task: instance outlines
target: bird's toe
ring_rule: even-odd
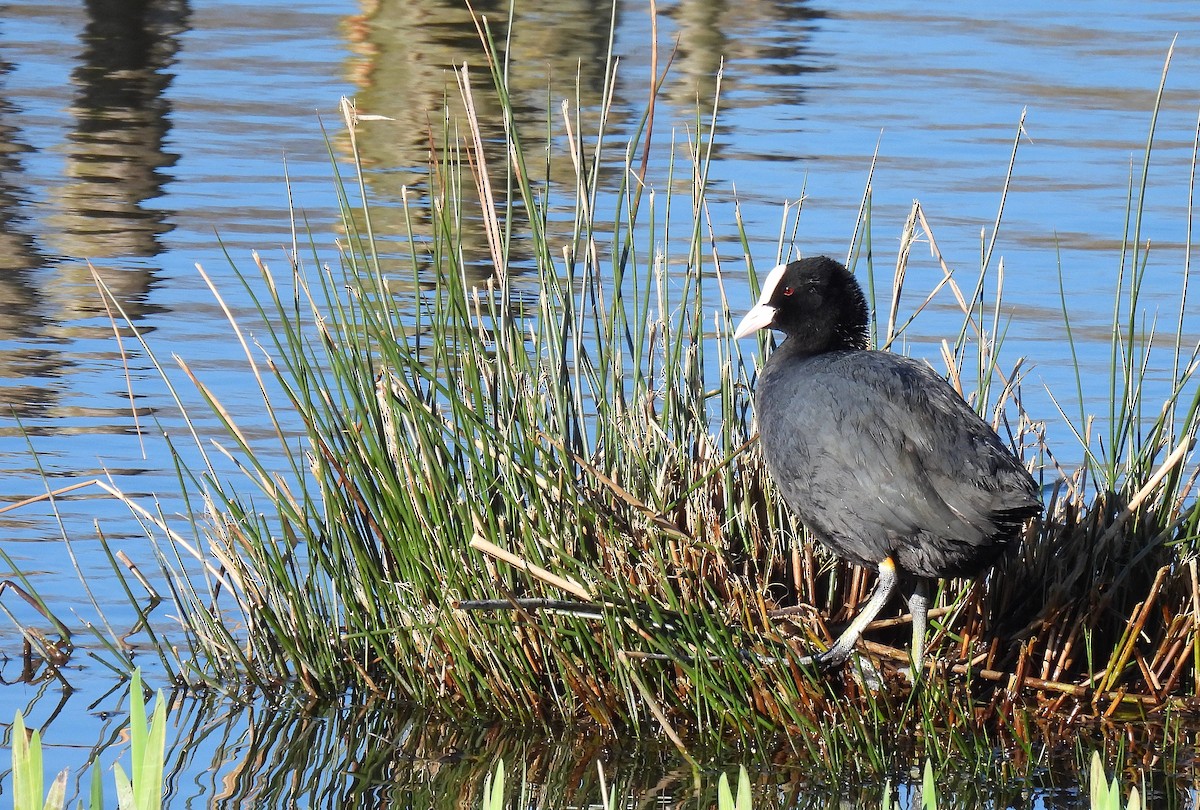
[[[829,672],[838,670],[845,665],[850,656],[850,651],[841,648],[835,645],[825,652],[809,657],[810,661],[822,672]]]

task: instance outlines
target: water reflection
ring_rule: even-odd
[[[601,193],[617,191],[632,181],[622,164],[630,138],[642,133],[632,156],[635,171],[644,158],[661,169],[671,148],[696,136],[673,130],[711,112],[721,62],[737,61],[736,77],[725,79],[723,104],[803,103],[803,81],[787,86],[783,98],[761,91],[762,86],[826,66],[806,56],[812,21],[823,16],[804,0],[760,0],[736,4],[698,0],[661,4],[656,62],[648,6],[618,1],[613,12],[585,0],[557,0],[532,6],[518,5],[510,29],[506,3],[476,3],[476,11],[485,18],[505,64],[516,120],[534,182],[558,187],[548,196],[547,226],[556,247],[574,237],[576,169],[568,154],[572,137],[582,142],[582,164],[587,172],[601,125],[600,111],[608,104],[603,126],[607,153],[598,184]],[[402,257],[410,233],[426,247],[436,242],[434,222],[423,200],[463,198],[468,220],[481,224],[479,196],[469,180],[478,167],[460,154],[466,188],[454,188],[445,176],[430,176],[429,161],[461,148],[470,138],[456,71],[467,65],[492,188],[501,211],[509,183],[500,112],[475,23],[466,7],[455,0],[384,1],[370,5],[348,28],[357,61],[352,71],[359,111],[394,119],[361,127],[358,144],[375,204],[376,233],[394,234]],[[484,226],[465,228],[462,250],[478,281],[492,271]],[[649,102],[652,68],[662,75],[671,66],[657,98],[662,110],[648,145],[641,115]],[[613,46],[621,61],[612,99],[604,99],[606,59],[613,20],[620,34]],[[529,250],[518,243],[508,261],[519,270]],[[686,165],[675,172],[683,200],[689,197]],[[719,138],[711,154],[718,157],[727,145]],[[597,206],[604,213],[617,206],[615,199]],[[442,115],[448,107],[449,137]],[[609,215],[596,217],[603,228]]]
[[[169,806],[240,807],[391,807],[472,810],[481,806],[483,783],[503,759],[510,799],[527,786],[529,807],[598,807],[606,795],[613,798],[604,806],[672,810],[714,807],[719,774],[736,776],[737,764],[717,764],[697,775],[664,740],[635,741],[632,737],[503,730],[498,726],[440,722],[389,701],[350,696],[338,704],[272,705],[268,697],[243,706],[223,699],[179,695],[169,713],[165,788]],[[1080,750],[1062,750],[1042,758],[1042,766],[1032,773],[993,762],[987,778],[978,777],[979,762],[946,763],[936,769],[940,807],[1077,808],[1082,773],[1093,750],[1105,750],[1104,739],[1135,748],[1146,742],[1161,752],[1163,739],[1149,740],[1141,729],[1108,728],[1104,735],[1082,738]],[[896,771],[887,779],[865,781],[852,775],[857,763],[846,762],[846,779],[833,779],[783,751],[750,772],[754,807],[763,810],[881,807],[887,795],[896,807],[920,807],[920,769]],[[92,752],[106,768],[112,760],[129,757],[121,742],[128,702],[114,692],[92,706],[105,720]],[[1161,770],[1145,772],[1148,806],[1171,809],[1190,806],[1184,776],[1163,775]],[[76,762],[77,789],[85,788],[89,779]],[[1143,779],[1142,772],[1121,777]]]
[[[223,712],[221,702],[184,699],[173,723],[180,733],[168,754],[168,791],[175,800],[202,798],[203,806],[477,808],[480,804],[483,780],[503,758],[511,785],[523,779],[534,785],[547,806],[582,806],[599,801],[601,794],[596,762],[605,763],[609,786],[620,795],[654,795],[649,786],[684,794],[690,789],[691,773],[668,751],[644,748],[633,758],[619,742],[597,736],[566,736],[555,740],[488,727],[440,724],[383,700],[297,710],[293,707],[244,708]]]
[[[496,147],[503,147],[503,124],[474,21],[465,5],[457,0],[386,0],[373,5],[350,25],[352,47],[359,60],[352,77],[358,86],[357,99],[361,111],[392,117],[395,121],[375,127],[360,145],[366,166],[390,170],[371,179],[385,199],[397,200],[400,185],[418,183],[426,177],[430,148],[441,146],[443,107],[448,100],[452,119],[462,128],[466,121],[452,69],[469,65],[477,114],[484,141]],[[557,0],[518,9],[509,40],[507,2],[488,0],[474,5],[492,29],[502,59],[509,62],[512,94],[522,133],[534,139],[545,132],[547,113],[560,118],[558,104],[563,97],[574,98],[577,73],[581,106],[593,111],[600,105],[609,35],[609,19],[586,0]],[[625,118],[623,98],[616,105],[617,124]],[[502,166],[504,151],[492,154],[493,162]],[[530,155],[545,144],[528,143]]]
[[[23,155],[33,150],[23,138],[20,127],[21,109],[9,99],[3,90],[5,77],[15,68],[13,64],[0,57],[0,303],[7,311],[19,317],[33,299],[27,283],[27,272],[38,263],[38,254],[33,237],[29,233],[28,218],[22,213],[23,189],[27,183],[21,160]]]
[[[9,99],[4,90],[6,77],[15,67],[10,61],[0,59],[0,310],[5,314],[0,320],[0,342],[10,343],[11,348],[0,353],[0,403],[42,401],[49,395],[45,387],[27,383],[9,385],[8,380],[27,380],[50,363],[49,353],[30,344],[44,329],[45,323],[36,306],[39,296],[32,276],[42,260],[24,212],[26,178],[21,158],[33,150],[22,137],[20,124],[23,111]]]
[[[387,0],[371,6],[350,25],[352,46],[359,59],[352,76],[358,86],[356,100],[360,111],[392,118],[392,122],[374,122],[359,133],[359,148],[376,205],[372,212],[381,233],[395,235],[402,250],[410,232],[425,245],[434,240],[434,223],[425,202],[431,197],[451,203],[461,195],[474,226],[464,229],[463,255],[479,280],[492,272],[491,255],[482,223],[480,195],[471,183],[472,170],[486,171],[499,210],[504,211],[509,183],[501,113],[475,24],[466,5],[456,0]],[[548,164],[546,148],[548,126],[558,137],[563,130],[560,100],[565,97],[588,111],[580,129],[594,133],[603,91],[610,19],[587,0],[564,0],[519,6],[509,38],[507,3],[487,0],[475,8],[488,21],[501,55],[510,64],[510,90],[531,171],[540,173],[534,180],[574,184],[574,172],[564,153]],[[429,173],[431,155],[440,156],[469,139],[464,103],[454,71],[467,67],[487,168],[470,167],[464,154],[462,158],[464,188],[456,188],[452,178]],[[527,244],[512,244],[508,263],[519,268],[530,259]],[[619,132],[627,123],[628,107],[619,99],[608,125]],[[449,108],[451,141],[447,144],[443,111]],[[417,204],[404,210],[405,188]],[[558,211],[551,218],[565,218],[568,212]],[[516,216],[527,216],[517,205]]]
[[[663,15],[675,25],[673,41],[677,43],[672,72],[666,87],[668,96],[684,110],[714,96],[717,71],[725,64],[736,64],[738,68],[724,77],[726,105],[741,107],[773,104],[802,105],[805,97],[805,81],[793,81],[807,73],[833,69],[833,63],[809,53],[811,36],[818,21],[826,17],[826,13],[805,0],[681,0],[677,3],[663,4]],[[781,77],[790,77],[794,80],[785,84],[777,80]]]
[[[64,176],[49,186],[53,213],[37,226],[41,239],[34,241],[22,211],[29,209],[29,190],[21,171],[21,155],[33,150],[22,142],[18,107],[0,99],[0,263],[0,300],[7,317],[0,319],[0,341],[7,345],[0,358],[0,402],[12,408],[34,433],[33,419],[50,415],[72,418],[109,415],[93,408],[60,410],[61,380],[80,356],[63,348],[71,338],[112,336],[89,266],[90,260],[129,317],[139,319],[152,311],[148,299],[158,273],[150,261],[163,251],[159,237],[169,230],[169,211],[146,204],[160,196],[169,177],[161,172],[178,158],[166,148],[171,106],[166,94],[173,77],[170,72],[189,13],[187,0],[87,0],[80,58],[70,75],[73,97],[69,107],[71,126],[63,146]]]
[[[179,46],[179,36],[186,30],[189,11],[187,0],[86,0],[87,23],[81,38],[84,48],[70,78],[76,94],[69,110],[75,123],[65,145],[66,181],[56,187],[53,203],[58,213],[50,218],[49,244],[67,260],[58,267],[59,283],[53,288],[61,320],[70,320],[97,311],[91,278],[83,259],[91,259],[112,291],[134,317],[143,314],[147,293],[154,280],[154,272],[145,267],[106,263],[102,260],[155,257],[162,251],[158,236],[168,231],[169,212],[145,205],[161,195],[168,177],[160,170],[174,164],[178,156],[166,150],[170,105],[165,93],[174,76],[169,71]]]

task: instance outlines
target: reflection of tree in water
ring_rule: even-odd
[[[41,246],[26,234],[27,227],[18,212],[30,202],[26,183],[21,181],[20,151],[25,151],[17,131],[20,111],[0,98],[0,274],[0,340],[16,344],[0,353],[0,406],[11,407],[25,422],[25,430],[37,431],[31,420],[50,413],[62,417],[61,381],[76,353],[62,351],[62,342],[78,336],[112,336],[111,327],[92,317],[105,314],[86,260],[114,260],[113,266],[95,265],[128,314],[135,318],[148,313],[147,296],[156,274],[145,260],[130,268],[128,259],[152,259],[162,251],[157,238],[168,229],[165,211],[145,209],[144,203],[161,195],[166,178],[158,171],[176,160],[164,150],[170,107],[164,94],[173,76],[169,72],[188,13],[187,0],[86,0],[87,21],[79,63],[72,72],[74,129],[67,135],[65,181],[53,185],[52,205],[57,211],[39,226]],[[78,404],[71,411],[78,415],[90,405]],[[0,77],[9,68],[0,63]]]
[[[410,207],[416,238],[428,239],[433,227],[422,209],[429,192],[428,164],[431,150],[442,151],[443,110],[449,107],[452,130],[460,142],[466,137],[466,119],[452,67],[470,64],[476,106],[494,187],[503,190],[505,160],[501,117],[473,19],[461,0],[376,0],[349,27],[352,46],[359,55],[353,78],[360,89],[356,98],[360,112],[395,118],[359,127],[359,147],[374,195],[377,232],[407,239],[408,229],[401,203],[403,186],[421,205]],[[575,173],[565,148],[566,131],[561,110],[563,98],[584,111],[577,132],[589,150],[598,128],[598,111],[602,105],[610,21],[609,8],[586,0],[552,0],[537,4],[519,4],[508,41],[508,4],[492,0],[475,3],[476,12],[487,19],[498,47],[508,47],[510,89],[529,165],[540,172],[545,165],[547,120],[555,143],[548,178],[568,190],[575,188]],[[696,105],[709,110],[722,57],[739,61],[737,77],[725,79],[725,92],[762,74],[769,85],[773,76],[814,69],[801,59],[815,12],[802,0],[749,0],[733,3],[711,0],[660,2],[660,71],[674,52],[674,61],[661,99],[677,108],[658,118],[653,160],[663,161],[672,140],[670,128],[694,120]],[[626,181],[620,166],[626,144],[648,101],[649,83],[650,21],[646,5],[618,2],[618,22],[624,54],[611,113],[605,129],[611,168],[600,185],[609,190]],[[466,228],[463,252],[481,277],[491,270],[483,226]],[[478,197],[468,174],[463,191],[468,210],[478,211]],[[765,27],[778,28],[780,37],[738,36],[739,31]],[[569,228],[574,210],[551,211],[551,232],[558,217]],[[754,103],[788,103],[768,93],[759,93]],[[574,197],[569,191],[550,200],[564,205]]]
[[[59,212],[51,219],[56,251],[74,260],[60,267],[64,293],[57,302],[64,320],[96,311],[98,303],[84,288],[95,289],[83,259],[100,260],[156,257],[161,251],[159,236],[171,228],[166,222],[168,212],[145,207],[146,202],[160,196],[167,177],[159,170],[173,164],[177,156],[164,150],[169,124],[170,104],[164,93],[174,77],[170,71],[188,15],[188,0],[87,0],[88,23],[82,35],[83,47],[78,66],[72,71],[74,129],[66,139],[67,181],[58,187],[55,202]],[[135,316],[143,313],[146,294],[154,279],[154,272],[144,266],[137,268],[98,267],[105,280]]]
[[[27,290],[10,289],[10,284],[25,281],[28,271],[39,262],[34,239],[28,233],[29,225],[21,210],[27,202],[26,182],[22,176],[21,155],[34,150],[21,139],[18,122],[23,112],[6,97],[0,88],[0,304],[6,313],[19,318],[26,314],[24,310],[29,303]],[[0,81],[14,66],[0,58]],[[0,323],[0,329],[12,329],[12,324]]]
[[[399,179],[407,183],[423,178],[427,165],[430,133],[440,139],[443,105],[448,102],[453,116],[462,123],[462,104],[451,68],[470,66],[476,105],[485,140],[502,147],[503,129],[484,54],[471,14],[460,0],[380,1],[353,27],[352,44],[362,58],[354,77],[359,86],[358,103],[361,110],[396,118],[385,132],[379,127],[364,146],[364,157],[400,171]],[[577,73],[581,81],[584,108],[597,107],[603,87],[609,20],[585,0],[550,0],[530,10],[518,9],[508,55],[511,91],[524,137],[544,138],[548,104],[557,118],[560,99],[574,98]],[[486,0],[475,4],[477,13],[486,17],[500,49],[505,47],[508,3]],[[544,147],[544,143],[529,144],[531,153]]]
[[[33,278],[34,270],[42,264],[35,240],[29,235],[30,225],[21,211],[30,201],[21,155],[34,150],[20,138],[19,124],[23,111],[4,96],[0,84],[0,311],[3,315],[0,319],[0,406],[16,408],[18,415],[25,415],[25,403],[46,402],[51,395],[48,386],[32,381],[47,379],[47,372],[59,364],[53,346],[35,347],[30,339],[44,332],[45,321],[38,309],[40,291]],[[14,68],[9,62],[0,60],[0,80]]]
[[[404,236],[408,230],[400,203],[404,186],[419,198],[429,197],[428,172],[431,143],[440,154],[443,138],[443,109],[451,109],[451,126],[460,139],[467,137],[466,116],[452,67],[469,65],[473,94],[494,188],[504,190],[506,159],[502,119],[475,24],[462,0],[387,0],[372,5],[351,27],[352,46],[360,56],[354,79],[360,88],[357,97],[359,111],[394,118],[392,122],[373,122],[359,129],[359,147],[377,205],[373,210],[378,232]],[[530,167],[540,172],[545,165],[547,120],[549,114],[555,138],[564,136],[560,101],[569,98],[574,109],[578,75],[580,104],[593,120],[583,120],[583,135],[596,132],[595,111],[600,107],[609,34],[609,17],[588,0],[551,0],[539,4],[519,4],[507,55],[510,65],[510,89]],[[482,277],[491,270],[484,228],[479,223],[465,229],[463,251]],[[499,48],[505,48],[508,2],[486,0],[475,4],[476,11],[487,18]],[[574,174],[565,151],[557,150],[550,170],[553,181],[574,184]],[[463,193],[469,209],[478,210],[478,198],[467,168]],[[433,225],[426,219],[412,223],[417,238],[427,238]],[[619,131],[627,105],[618,104],[609,125]],[[515,244],[513,254],[520,256],[521,246]]]
[[[668,98],[685,109],[700,99],[702,103],[714,95],[716,75],[722,64],[737,64],[736,70],[726,72],[723,82],[724,105],[802,104],[803,83],[772,81],[769,93],[739,93],[744,85],[755,85],[763,77],[794,76],[820,68],[804,58],[812,27],[825,13],[809,6],[806,0],[680,0],[660,5],[664,16],[676,27],[671,36],[679,38],[672,73],[664,90]],[[774,38],[763,34],[770,31],[776,32]]]

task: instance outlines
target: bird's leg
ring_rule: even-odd
[[[890,597],[897,583],[897,572],[894,560],[889,556],[879,563],[878,568],[879,577],[875,591],[859,613],[828,650],[812,659],[819,666],[824,669],[837,667],[845,662],[868,624],[872,622]]]
[[[929,597],[929,580],[923,577],[918,577],[912,592],[907,601],[912,620],[911,669],[901,670],[907,673],[908,678],[911,683],[916,683],[923,672],[923,664],[928,615]]]

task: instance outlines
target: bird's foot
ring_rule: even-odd
[[[825,673],[836,671],[846,664],[850,656],[851,649],[841,649],[836,645],[828,650],[818,654],[803,656],[798,662],[803,666],[813,666],[820,672]]]
[[[873,660],[864,655],[853,654],[853,651],[843,651],[832,648],[826,652],[814,655],[806,656],[800,659],[800,665],[815,667],[819,673],[824,674],[836,671],[847,665],[851,658],[854,658],[853,674],[865,687],[872,691],[882,690],[885,678],[882,671]]]
[[[857,632],[852,635],[845,633],[839,637],[829,649],[815,657],[818,665],[823,671],[830,671],[838,669],[844,666],[854,652],[858,636]]]

